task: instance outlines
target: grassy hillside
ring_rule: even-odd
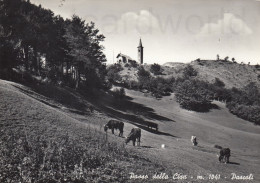
[[[198,72],[198,74],[197,78],[201,80],[207,81],[211,83],[215,82],[215,78],[218,78],[225,83],[227,89],[228,88],[236,87],[238,88],[242,88],[251,82],[255,82],[260,89],[260,68],[257,69],[256,66],[252,65],[247,65],[243,64],[233,63],[229,61],[202,60],[200,61],[194,61],[190,63]],[[181,72],[182,74],[183,68],[188,64],[174,63],[165,63],[163,69],[165,70],[164,74],[169,75],[175,76],[175,77],[180,75]]]
[[[159,130],[171,136],[159,136],[150,134],[150,138],[153,138],[152,143],[154,147],[161,143],[166,144],[165,152],[156,152],[167,162],[186,169],[181,172],[188,172],[188,174],[193,175],[200,174],[207,175],[211,173],[221,174],[222,178],[225,176],[230,177],[231,172],[235,172],[239,174],[248,174],[245,172],[255,172],[255,180],[252,182],[257,182],[260,177],[256,175],[259,171],[257,167],[259,166],[257,158],[259,158],[258,151],[259,153],[260,144],[259,140],[260,128],[243,120],[238,118],[230,113],[223,103],[216,101],[213,102],[219,107],[207,113],[198,113],[182,109],[176,101],[174,95],[164,97],[160,100],[148,96],[137,91],[127,90],[127,95],[133,98],[133,102],[140,103],[146,106],[153,108],[155,113],[166,118],[162,119],[153,119],[152,121],[159,124]],[[216,161],[217,150],[212,147],[216,144],[226,147],[230,147],[232,152],[231,158],[232,164],[227,166],[223,166]],[[191,147],[190,140],[191,135],[196,135],[199,140],[199,147]],[[143,118],[147,119],[145,114],[138,114]],[[214,182],[226,182],[222,179],[219,181]],[[228,182],[233,182],[230,180],[225,180]],[[204,181],[208,182],[209,180]]]
[[[225,87],[229,89],[233,87],[240,88],[245,87],[249,82],[255,82],[259,89],[260,87],[260,67],[258,68],[254,65],[250,65],[234,63],[229,61],[225,61],[219,60],[221,61],[211,60],[202,60],[200,61],[193,61],[190,63],[184,64],[186,63],[170,62],[161,65],[162,70],[162,74],[158,75],[166,78],[173,77],[177,78],[183,76],[183,70],[187,65],[191,65],[198,73],[197,79],[209,82],[210,83],[214,83],[216,77],[225,83]],[[130,67],[125,64],[121,64],[123,69],[119,73],[123,81],[128,81],[130,80],[137,81],[138,75],[137,76],[138,67]],[[146,71],[150,71],[151,65],[143,65]]]
[[[88,103],[81,98],[81,102],[77,102],[76,98],[81,96],[75,92],[53,87],[45,88],[41,86],[41,94],[35,92],[40,86],[31,88],[15,83],[0,80],[0,124],[1,128],[0,139],[0,182],[94,182],[124,182],[129,180],[129,173],[132,172],[146,174],[151,174],[157,171],[164,171],[163,166],[151,161],[130,148],[125,148],[123,143],[124,139],[108,134],[108,137],[103,131],[103,125],[111,118],[96,111],[92,114],[82,107]],[[46,96],[52,96],[51,98]]]
[[[176,174],[187,175],[187,179],[177,181],[180,182],[231,182],[231,172],[240,175],[254,174],[254,182],[260,182],[259,171],[259,140],[260,128],[229,113],[224,104],[220,102],[214,102],[218,107],[207,113],[197,113],[180,108],[173,95],[165,97],[159,100],[141,92],[126,89],[126,97],[122,100],[116,100],[108,93],[94,96],[83,96],[74,90],[44,85],[36,85],[31,87],[0,80],[0,111],[1,115],[0,154],[0,182],[7,182],[120,182],[177,182],[171,178]],[[124,139],[113,135],[109,131],[107,137],[103,130],[103,125],[111,118],[122,120],[125,124],[124,136],[128,135],[132,127],[137,126],[142,128],[141,147],[134,147],[130,144],[124,145]],[[231,148],[231,163],[226,165],[217,161],[218,149],[213,148],[215,144]],[[142,124],[148,121],[156,123],[160,126],[158,132],[147,128]],[[152,179],[153,174],[165,173],[171,177],[167,180]],[[145,181],[138,179],[130,179],[131,171],[137,175],[148,175],[149,179]],[[191,135],[196,135],[199,143],[198,147],[193,147],[190,141]],[[209,174],[221,174],[221,180],[209,180]],[[92,114],[88,109],[88,105],[93,105],[95,110]],[[197,179],[198,175],[204,176],[204,181]]]

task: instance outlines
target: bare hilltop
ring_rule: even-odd
[[[212,83],[215,81],[215,78],[218,78],[224,82],[227,88],[233,88],[231,87],[241,88],[245,86],[249,83],[251,82],[255,82],[260,89],[260,66],[258,65],[253,65],[234,63],[229,61],[219,60],[220,61],[214,60],[197,60],[190,63],[188,64],[192,65],[198,72],[198,74],[197,78]],[[163,66],[167,68],[165,68],[165,74],[167,75],[169,74],[175,76],[186,66],[186,64],[170,62],[163,64]],[[172,69],[175,72],[171,73]]]

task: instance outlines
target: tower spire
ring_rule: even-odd
[[[140,47],[142,47],[142,42],[140,37],[139,46]]]
[[[138,49],[138,60],[140,64],[143,64],[143,48],[141,39],[140,37],[139,46],[137,47]]]

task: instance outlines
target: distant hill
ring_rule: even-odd
[[[166,77],[173,77],[177,78],[182,76],[183,70],[187,65],[191,65],[195,69],[198,71],[198,76],[195,78],[205,81],[207,81],[212,84],[215,80],[215,78],[218,78],[225,83],[225,88],[230,88],[234,87],[241,88],[251,82],[255,82],[260,90],[260,66],[258,69],[256,65],[249,65],[234,63],[229,61],[203,60],[200,61],[193,61],[189,63],[169,62],[162,65],[161,66],[163,70],[162,75],[159,76]],[[119,72],[123,80],[133,80],[137,81],[137,74],[138,68],[131,67],[127,67],[122,63],[123,70]],[[144,68],[149,71],[151,65],[144,65]]]
[[[173,75],[171,76],[177,77],[182,74],[182,70],[189,64],[193,66],[198,72],[198,76],[195,78],[213,83],[216,77],[217,78],[218,78],[225,83],[226,87],[226,88],[230,88],[234,87],[241,88],[251,82],[255,82],[260,89],[260,68],[257,69],[255,65],[244,65],[227,61],[204,60],[200,60],[202,61],[193,61],[190,63],[186,64],[170,62],[163,64],[164,74],[169,75]]]
[[[260,68],[257,69],[255,65],[243,65],[236,63],[221,61],[195,61],[190,64],[199,72],[199,74],[198,78],[204,80],[211,82],[213,82],[215,78],[219,78],[220,79],[226,84],[226,88],[230,88],[234,87],[241,88],[251,82],[255,82],[257,85],[259,89],[260,87]]]
[[[176,68],[181,67],[185,65],[185,63],[177,62],[165,62],[167,63],[163,64],[163,66],[168,67]]]

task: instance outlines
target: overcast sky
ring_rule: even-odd
[[[116,55],[121,52],[137,60],[137,47],[141,37],[144,48],[144,63],[157,63],[162,64],[166,62],[189,62],[198,58],[203,59],[216,59],[217,53],[222,58],[229,56],[230,60],[233,56],[238,62],[242,62],[254,64],[260,64],[260,0],[31,0],[32,3],[41,4],[44,8],[51,9],[56,15],[60,15],[65,18],[69,18],[74,14],[78,15],[87,22],[92,21],[96,22],[96,27],[104,34],[106,38],[104,43],[106,56],[109,64],[116,60]]]

